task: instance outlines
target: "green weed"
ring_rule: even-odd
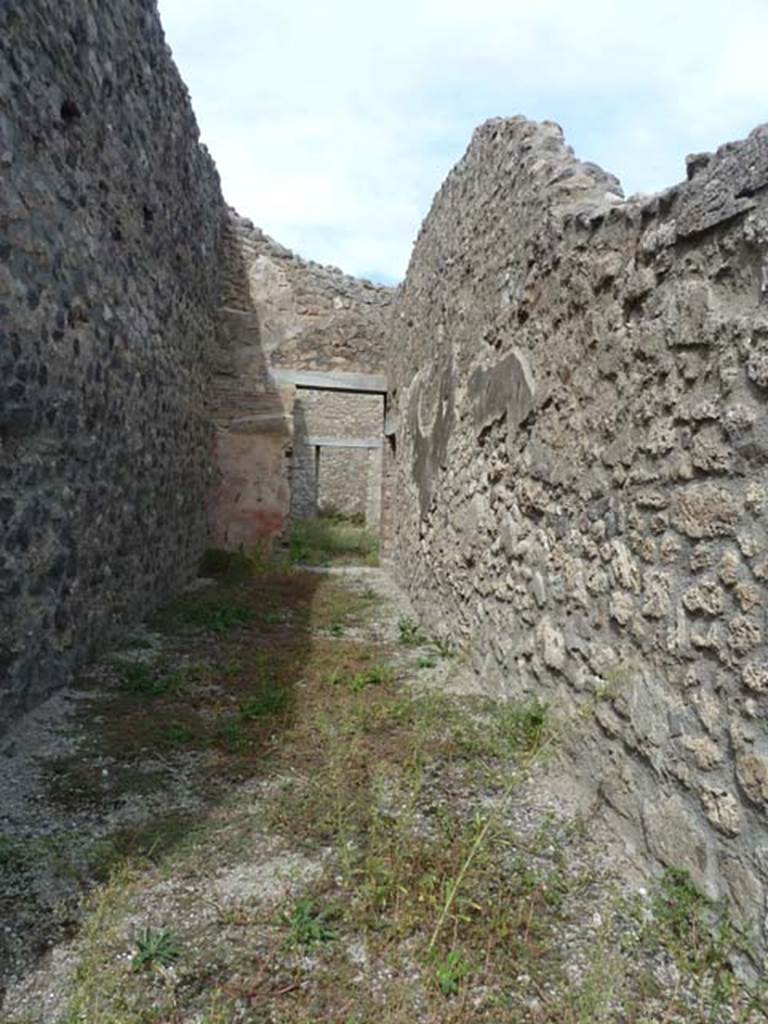
[[[524,703],[511,702],[500,707],[498,711],[498,732],[508,745],[510,752],[524,755],[528,757],[536,757],[550,737],[549,726],[548,704],[536,699]]]
[[[697,890],[687,869],[668,868],[663,874],[655,886],[652,897],[653,923],[647,933],[653,942],[664,944],[672,951],[680,968],[697,975],[706,972],[714,978],[716,987],[728,993],[733,982],[729,958],[730,951],[741,945],[727,915],[722,908],[714,905]]]
[[[240,753],[249,745],[250,737],[246,722],[239,716],[228,716],[220,722],[216,731],[216,737],[220,744],[230,753]]]
[[[438,655],[443,658],[453,658],[457,656],[457,649],[454,643],[450,639],[439,637],[431,637],[430,644],[435,650]]]
[[[687,942],[695,938],[701,928],[707,904],[705,897],[696,889],[687,870],[671,868],[665,871],[658,883],[654,892],[653,903],[654,916],[662,930],[676,940]]]
[[[461,982],[471,972],[471,967],[458,950],[452,950],[443,961],[437,964],[435,971],[435,977],[439,988],[443,995],[447,997],[458,995]]]
[[[223,677],[227,679],[234,679],[242,674],[244,667],[242,661],[234,659],[227,662],[220,670]]]
[[[290,915],[283,918],[290,931],[289,943],[293,945],[308,946],[331,941],[336,938],[336,934],[328,923],[329,915],[328,911],[319,910],[309,898],[303,898],[296,903]]]
[[[426,642],[427,638],[422,632],[418,623],[407,617],[403,617],[398,620],[399,642],[405,646],[419,646]]]
[[[328,676],[327,680],[330,685],[337,686],[344,685],[353,693],[359,693],[369,687],[382,685],[391,682],[394,678],[394,670],[392,666],[381,664],[375,664],[360,672],[351,675],[347,675],[337,671]]]
[[[118,866],[126,863],[145,862],[156,865],[175,848],[200,835],[199,823],[188,815],[172,814],[142,825],[126,826],[95,842],[87,851],[87,865],[97,880],[106,881]]]
[[[225,592],[183,595],[171,608],[171,614],[181,623],[224,635],[229,633],[238,626],[251,622],[255,617],[254,609],[240,599],[237,593]]]
[[[158,930],[147,927],[137,936],[135,944],[137,950],[133,958],[133,965],[135,970],[140,970],[157,966],[170,966],[180,957],[180,950],[177,938],[174,933],[168,930]]]
[[[596,685],[594,692],[595,699],[599,701],[614,701],[629,684],[638,676],[639,668],[637,664],[630,660],[616,662],[606,668],[603,672],[603,680]]]
[[[178,720],[169,723],[161,728],[159,734],[160,739],[166,744],[170,746],[186,746],[195,744],[199,742],[201,737],[200,732],[192,723]]]
[[[265,689],[260,693],[250,697],[240,705],[240,715],[247,720],[255,720],[267,716],[282,713],[289,707],[290,699],[289,690],[283,687],[273,686]]]
[[[138,696],[157,697],[172,693],[178,693],[183,687],[185,681],[183,672],[179,671],[169,672],[163,671],[162,667],[148,662],[134,662],[124,666],[120,676],[120,686],[125,692]]]

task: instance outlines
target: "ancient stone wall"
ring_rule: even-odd
[[[765,940],[768,869],[768,655],[766,640],[768,505],[768,126],[758,129],[744,142],[689,159],[689,181],[656,196],[623,200],[617,179],[575,159],[556,125],[515,119],[486,122],[441,189],[421,230],[395,312],[390,373],[392,403],[399,415],[393,529],[396,564],[402,581],[433,630],[463,640],[483,684],[491,691],[546,700],[563,720],[561,746],[586,807],[595,797],[637,859],[685,868],[708,895],[727,898],[756,944]]]
[[[346,431],[366,428],[366,412],[354,413],[354,397],[319,391],[312,400],[304,391],[276,383],[271,372],[276,369],[375,373],[386,363],[386,340],[394,290],[349,277],[338,270],[302,260],[231,210],[225,233],[224,289],[214,387],[215,455],[218,472],[211,505],[212,543],[225,547],[252,546],[284,537],[292,515],[311,515],[318,505],[315,451],[304,444],[308,433],[318,433],[324,421]],[[328,500],[346,497],[355,505],[352,483],[361,477],[340,472],[343,467],[325,450],[325,478],[335,493]],[[346,496],[332,481],[346,478],[351,488]]]
[[[0,724],[63,681],[77,662],[108,640],[115,627],[138,617],[187,579],[205,543],[205,497],[210,478],[210,430],[205,404],[207,347],[215,329],[221,228],[225,214],[215,167],[201,145],[187,92],[169,56],[153,0],[5,0],[0,6],[0,558]]]
[[[230,243],[237,251],[239,259],[231,263],[225,286],[224,305],[236,308],[250,307],[257,311],[262,346],[271,366],[325,371],[380,372],[386,364],[386,340],[394,290],[346,275],[337,269],[304,260],[269,237],[249,221],[232,212],[229,224]]]
[[[294,452],[292,468],[292,514],[296,519],[332,511],[364,518],[371,527],[378,527],[381,502],[375,503],[374,496],[381,493],[381,465],[378,448],[318,446],[319,452],[308,442],[316,439],[325,440],[382,442],[383,400],[381,395],[317,391],[302,388],[297,395],[294,410]]]

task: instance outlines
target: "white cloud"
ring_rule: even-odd
[[[663,188],[683,176],[683,154],[741,136],[766,116],[768,65],[762,53],[768,34],[768,5],[762,0],[647,0],[641,5],[612,0],[390,0],[386,7],[353,0],[293,0],[160,0],[161,12],[174,53],[191,92],[203,136],[217,161],[228,200],[271,234],[307,257],[337,264],[349,272],[401,276],[413,238],[439,184],[467,144],[473,127],[488,116],[523,114],[560,120],[579,155],[619,174],[629,191]]]

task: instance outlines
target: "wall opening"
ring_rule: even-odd
[[[294,407],[294,438],[291,474],[291,519],[295,521],[322,515],[336,514],[356,520],[373,530],[379,530],[381,517],[383,420],[384,410],[383,395],[375,393],[345,392],[298,387]]]

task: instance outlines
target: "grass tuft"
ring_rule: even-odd
[[[398,621],[399,643],[405,646],[419,646],[426,643],[428,638],[422,632],[418,623],[409,617],[401,617]]]
[[[167,967],[172,965],[180,956],[180,950],[177,937],[173,932],[165,929],[160,930],[147,927],[139,933],[136,939],[136,951],[132,961],[135,970],[142,970],[160,966]]]
[[[335,686],[345,686],[353,693],[359,693],[370,686],[379,686],[391,682],[394,678],[395,673],[393,667],[385,664],[377,664],[349,676],[336,671],[328,677],[328,682]]]
[[[137,696],[143,696],[152,698],[179,692],[184,688],[185,678],[183,671],[178,670],[170,672],[164,671],[163,667],[142,661],[129,664],[124,667],[120,675],[120,687],[127,693]]]
[[[442,962],[438,963],[435,970],[435,976],[439,989],[444,996],[449,997],[458,995],[461,983],[471,972],[471,967],[458,950],[450,951]]]
[[[239,591],[225,591],[193,593],[183,595],[170,607],[170,613],[176,622],[209,631],[216,634],[225,635],[233,631],[236,627],[248,624],[255,618],[255,611],[244,599]]]
[[[330,912],[319,909],[309,898],[303,898],[296,903],[290,915],[283,918],[289,929],[289,945],[310,946],[331,941],[336,938],[336,934],[329,924]]]

